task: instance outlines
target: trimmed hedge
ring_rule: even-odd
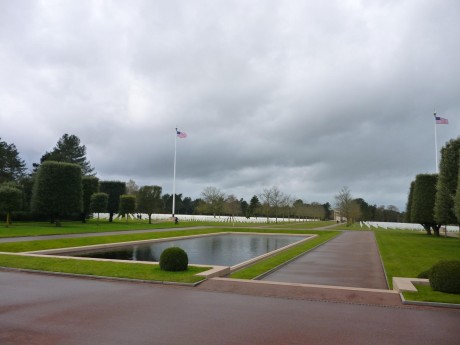
[[[161,255],[159,263],[161,269],[167,271],[183,271],[187,270],[188,266],[188,256],[186,252],[182,249],[178,247],[171,247],[164,250]]]
[[[442,292],[460,294],[460,260],[443,260],[434,265],[430,270],[429,274],[430,284],[433,290]]]

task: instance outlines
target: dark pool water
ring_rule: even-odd
[[[159,258],[164,249],[175,246],[184,249],[188,255],[190,264],[233,266],[240,263],[307,238],[303,236],[264,235],[226,234],[217,235],[202,237],[168,241],[114,248],[81,253],[72,254],[72,256],[112,259],[142,261],[159,261]]]

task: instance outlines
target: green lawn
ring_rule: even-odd
[[[267,223],[263,224],[265,227],[276,228],[302,229],[311,229],[316,228],[323,227],[336,224],[336,222],[332,221],[306,221],[308,222],[302,221],[304,222],[291,222],[285,223],[287,222],[279,223],[271,223],[267,224]]]
[[[155,281],[163,281],[183,283],[196,283],[204,278],[195,275],[210,268],[189,266],[188,270],[180,272],[166,272],[161,270],[158,265],[148,265],[140,263],[130,263],[108,262],[62,258],[30,257],[18,255],[0,254],[0,265],[4,267],[27,269],[51,272],[56,272],[98,276],[122,278]]]
[[[111,224],[106,220],[90,220],[85,223],[75,221],[63,222],[61,227],[57,227],[49,222],[15,222],[8,227],[0,226],[0,238],[10,237],[33,236],[38,236],[62,234],[70,234],[93,233],[113,231],[139,230],[152,229],[166,229],[188,227],[213,226],[226,227],[233,226],[232,222],[222,222],[180,221],[177,225],[173,222],[168,221],[154,222],[148,225],[148,220],[132,220],[128,221],[115,219]],[[334,222],[304,222],[300,223],[234,223],[234,228],[241,227],[254,227],[256,228],[264,226],[286,228],[300,228],[307,229],[334,224]]]
[[[392,277],[406,277],[410,278],[417,277],[418,274],[429,269],[440,260],[460,260],[460,242],[458,238],[429,236],[422,232],[418,232],[399,230],[376,230],[375,232],[381,255],[385,268],[389,285],[392,287]],[[412,300],[427,301],[449,303],[460,303],[460,295],[448,294],[434,291],[428,286],[424,286],[418,285],[419,293],[404,293],[405,298]]]
[[[415,277],[423,271],[427,270],[440,260],[450,260],[455,259],[460,260],[460,242],[458,238],[429,236],[422,232],[418,232],[398,230],[376,230],[375,233],[387,275],[388,282],[392,287],[392,277]]]
[[[114,220],[114,222],[110,223],[106,220],[102,220],[99,222],[92,220],[86,223],[78,222],[62,222],[62,227],[57,227],[48,222],[18,222],[8,227],[0,227],[0,238],[8,237],[37,236],[63,234],[95,233],[99,232],[116,231],[154,229],[161,229],[166,228],[202,226],[204,224],[196,222],[184,222],[177,225],[172,222],[159,222],[148,224],[147,220],[142,221],[134,220],[128,222],[124,221]]]
[[[435,302],[460,304],[460,294],[456,294],[444,293],[432,290],[430,286],[424,285],[416,285],[418,292],[404,292],[403,295],[406,300],[415,301]]]

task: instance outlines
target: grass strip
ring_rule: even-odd
[[[176,272],[170,272],[162,271],[158,265],[151,265],[131,263],[108,262],[88,260],[82,260],[66,258],[42,257],[33,257],[17,255],[0,254],[0,266],[5,267],[27,269],[51,272],[91,275],[98,276],[120,278],[135,279],[151,281],[164,281],[182,283],[196,283],[204,278],[195,275],[210,268],[189,266],[188,271]]]
[[[403,295],[406,300],[415,301],[431,302],[460,304],[460,294],[456,294],[444,293],[437,291],[432,290],[430,286],[426,285],[416,285],[418,292],[403,292]]]
[[[334,221],[303,221],[301,222],[277,223],[264,224],[265,227],[276,228],[302,229],[310,229],[328,226],[336,224],[336,222]]]
[[[135,234],[129,234],[91,237],[75,238],[57,239],[51,240],[31,241],[4,243],[0,243],[0,252],[25,252],[50,249],[64,248],[113,243],[134,241],[154,239],[187,236],[213,233],[223,231],[216,229],[198,229],[196,230],[183,230],[162,232]]]
[[[0,227],[0,238],[37,236],[71,234],[94,233],[102,232],[157,229],[166,229],[187,227],[218,226],[228,227],[233,226],[232,222],[189,221],[180,221],[178,225],[170,221],[155,222],[149,225],[147,220],[132,220],[128,222],[121,220],[115,220],[110,224],[106,219],[99,222],[95,220],[90,220],[85,223],[73,221],[63,222],[61,227],[57,227],[48,222],[16,222],[8,228],[4,227]],[[233,224],[237,227],[261,227],[265,226],[278,227],[300,228],[307,229],[329,225],[329,223],[333,224],[333,222],[321,222],[269,223],[241,223],[237,222]]]
[[[231,274],[229,278],[246,279],[252,279],[278,266],[287,261],[292,259],[301,254],[319,245],[328,241],[341,233],[337,231],[319,231],[321,232],[316,232],[319,236],[280,253],[244,269],[238,271]]]

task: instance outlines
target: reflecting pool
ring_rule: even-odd
[[[217,234],[217,235],[189,238],[143,244],[138,244],[114,248],[100,249],[70,254],[74,256],[109,259],[144,261],[152,261],[157,262],[164,249],[175,246],[184,249],[188,255],[190,264],[232,266],[246,261],[296,242],[306,239],[306,236],[272,235],[244,234]]]

